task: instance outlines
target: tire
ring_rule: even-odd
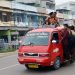
[[[55,70],[59,69],[61,65],[60,57],[57,57],[55,60],[53,67]]]

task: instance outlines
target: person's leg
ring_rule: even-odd
[[[69,60],[70,58],[70,49],[68,47],[70,46],[68,45],[66,46],[65,47],[65,59]]]

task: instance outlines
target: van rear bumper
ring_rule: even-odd
[[[50,66],[51,64],[50,58],[47,57],[43,58],[37,58],[39,57],[35,58],[30,58],[32,57],[28,58],[30,57],[26,58],[22,57],[18,57],[18,60],[20,64],[24,64],[35,63],[42,66]]]

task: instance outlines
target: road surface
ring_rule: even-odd
[[[25,65],[20,65],[17,61],[17,55],[12,55],[10,56],[5,57],[1,58],[0,59],[0,75],[75,75],[75,63],[71,64],[68,64],[63,66],[58,70],[47,69],[41,70],[35,70],[37,71],[33,70],[28,70],[23,66]]]

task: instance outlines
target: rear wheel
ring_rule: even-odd
[[[60,57],[57,57],[55,60],[53,67],[55,70],[59,69],[61,64]]]

